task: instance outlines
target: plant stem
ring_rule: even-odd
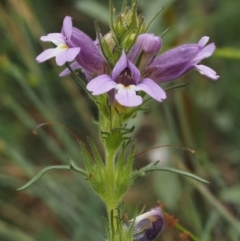
[[[106,184],[107,188],[106,189],[107,193],[107,197],[106,202],[108,216],[109,224],[110,236],[110,240],[114,240],[115,226],[115,221],[114,219],[116,206],[117,204],[115,200],[115,194],[114,167],[114,161],[115,151],[111,151],[113,150],[109,151],[108,152],[106,164]]]
[[[107,192],[108,197],[107,200],[107,207],[109,211],[113,210],[115,207],[115,203],[114,198],[115,194],[114,187],[114,153],[116,152],[109,151],[107,158],[106,167],[106,174]]]

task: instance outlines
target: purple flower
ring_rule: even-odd
[[[144,74],[158,83],[169,81],[173,80],[183,75],[189,71],[194,68],[198,70],[201,74],[205,75],[211,79],[215,80],[219,77],[214,70],[204,65],[197,64],[202,60],[206,58],[211,56],[215,49],[215,43],[208,44],[210,45],[205,46],[209,39],[210,38],[205,36],[201,38],[198,44],[188,44],[180,46],[164,53],[158,57],[149,65]]]
[[[54,43],[58,47],[46,50],[39,55],[36,59],[38,62],[42,62],[53,57],[56,57],[56,62],[60,67],[67,62],[75,61],[73,62],[71,67],[74,69],[81,68],[82,70],[90,75],[96,74],[100,74],[104,73],[106,67],[106,63],[94,41],[84,33],[76,28],[72,26],[72,21],[71,17],[67,16],[64,19],[62,28],[61,33],[51,33],[46,36],[42,36],[41,39],[43,41],[49,41]],[[59,75],[66,75],[70,71],[66,70]]]
[[[155,58],[159,51],[162,45],[162,41],[160,37],[153,35],[155,34],[149,34],[145,33],[140,35],[139,35],[134,45],[131,49],[128,55],[129,60],[137,65],[140,70],[144,70]]]
[[[132,107],[141,105],[143,101],[141,96],[137,95],[137,91],[143,91],[153,98],[157,100],[157,101],[161,101],[167,97],[163,89],[152,80],[153,79],[147,78],[141,79],[141,75],[139,69],[130,61],[128,59],[124,51],[122,51],[122,54],[112,71],[111,75],[104,74],[96,77],[90,81],[87,85],[87,89],[92,92],[93,95],[98,95],[109,92],[110,90],[114,90],[115,99],[122,105],[128,107]]]
[[[150,241],[155,239],[160,233],[163,230],[164,226],[164,219],[161,208],[159,207],[155,208],[154,208],[150,211],[136,217],[134,227],[134,232],[133,239],[139,241]]]
[[[42,36],[40,39],[43,41],[49,41],[54,43],[57,47],[55,48],[48,49],[44,51],[39,55],[37,56],[36,60],[39,62],[43,62],[53,57],[56,57],[56,61],[57,65],[61,66],[67,62],[73,61],[77,55],[80,51],[80,47],[72,46],[68,43],[71,38],[72,32],[72,22],[71,18],[67,16],[64,20],[63,23],[62,33],[51,33],[46,36]]]

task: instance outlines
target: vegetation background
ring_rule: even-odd
[[[58,171],[47,174],[38,182],[27,190],[22,192],[15,191],[46,166],[68,163],[67,158],[72,158],[79,166],[83,165],[79,148],[73,137],[65,130],[58,126],[50,126],[41,128],[36,136],[32,132],[39,123],[55,121],[62,123],[70,129],[84,142],[89,135],[96,140],[97,135],[92,123],[97,111],[71,76],[63,78],[57,77],[61,69],[55,65],[54,60],[41,64],[36,64],[35,57],[51,44],[40,42],[39,37],[48,33],[60,31],[63,19],[66,15],[73,16],[74,25],[95,39],[93,20],[98,19],[103,33],[108,33],[108,0],[82,0],[0,0],[0,7],[0,185],[0,241],[35,241],[66,240],[77,241],[81,240],[96,241],[102,240],[106,237],[101,216],[105,215],[104,206],[85,180],[75,173]],[[186,43],[197,42],[203,35],[210,36],[210,41],[217,45],[217,50],[211,58],[203,61],[220,74],[220,79],[214,82],[193,71],[174,82],[179,83],[191,82],[187,87],[169,92],[167,100],[162,103],[151,102],[149,110],[135,119],[136,130],[135,135],[138,141],[137,152],[159,145],[172,144],[188,147],[195,150],[195,154],[172,148],[164,148],[153,150],[138,157],[136,161],[136,167],[140,167],[150,161],[161,160],[160,164],[190,171],[210,181],[209,186],[169,173],[157,173],[138,180],[124,198],[127,212],[131,218],[132,211],[137,204],[151,208],[159,201],[166,204],[166,211],[174,215],[179,222],[202,241],[240,241],[240,121],[240,89],[239,81],[240,59],[239,2],[235,0],[160,0],[139,0],[139,12],[144,13],[147,23],[163,5],[164,10],[151,27],[150,31],[159,35],[170,26],[169,32],[163,37],[164,45],[162,51]],[[174,228],[167,227],[157,240],[181,240],[180,232]],[[121,1],[115,1],[116,12],[120,11]]]

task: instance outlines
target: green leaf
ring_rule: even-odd
[[[155,164],[151,164],[137,171],[133,172],[132,178],[134,178],[135,180],[136,177],[145,175],[149,172],[154,171],[165,171],[174,173],[188,177],[196,180],[200,182],[206,183],[210,183],[209,182],[193,174],[180,170],[168,167],[160,167],[155,165],[158,163],[153,163]]]
[[[52,166],[45,168],[41,171],[33,178],[27,183],[23,186],[17,189],[19,191],[21,191],[27,188],[40,179],[46,172],[54,170],[66,170],[70,171],[71,170],[70,166],[62,165],[58,166]]]
[[[70,164],[70,169],[76,172],[80,173],[86,177],[90,176],[89,175],[89,173],[76,165],[71,159],[68,159]]]

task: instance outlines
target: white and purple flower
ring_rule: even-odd
[[[84,33],[78,29],[72,26],[72,18],[67,15],[64,19],[62,28],[61,33],[51,33],[46,36],[42,36],[40,39],[43,41],[49,41],[54,43],[58,47],[45,50],[35,59],[39,62],[43,62],[55,56],[57,65],[61,66],[67,62],[75,61],[70,65],[73,69],[82,68],[88,75],[95,74],[102,74],[106,65],[106,62],[99,51],[99,50],[93,40]],[[70,73],[67,70],[66,74]],[[64,73],[61,74],[64,75]]]
[[[160,234],[164,227],[164,219],[162,211],[160,207],[158,207],[150,210],[150,211],[136,217],[134,225],[134,230],[133,239],[139,241],[151,241],[153,240]],[[129,222],[131,223],[133,220]]]
[[[75,59],[77,55],[80,51],[80,47],[72,47],[69,43],[72,33],[72,23],[71,18],[67,16],[64,20],[63,23],[62,32],[60,33],[51,33],[46,36],[42,36],[40,39],[43,41],[48,41],[53,43],[58,47],[54,48],[48,49],[42,52],[41,54],[37,56],[36,60],[39,62],[43,62],[53,57],[56,57],[56,61],[57,65],[61,66],[67,62],[73,61]]]
[[[148,77],[153,79],[155,82],[159,83],[173,80],[183,75],[189,71],[194,68],[198,70],[202,74],[213,80],[215,80],[219,78],[215,71],[208,67],[204,65],[197,64],[204,59],[211,56],[216,48],[214,43],[208,44],[210,45],[205,46],[209,39],[210,38],[205,36],[201,38],[198,44],[188,44],[180,46],[164,53],[155,59],[146,69],[145,73]]]
[[[90,81],[87,86],[87,89],[92,92],[93,95],[99,95],[108,92],[113,89],[115,90],[115,98],[122,106],[132,107],[141,105],[143,101],[141,96],[137,95],[137,91],[143,91],[153,98],[157,100],[157,101],[161,101],[167,97],[163,89],[152,80],[153,79],[147,78],[141,79],[141,75],[139,69],[130,61],[128,59],[124,51],[123,51],[121,56],[112,71],[111,75],[107,75],[105,74],[98,76]]]

